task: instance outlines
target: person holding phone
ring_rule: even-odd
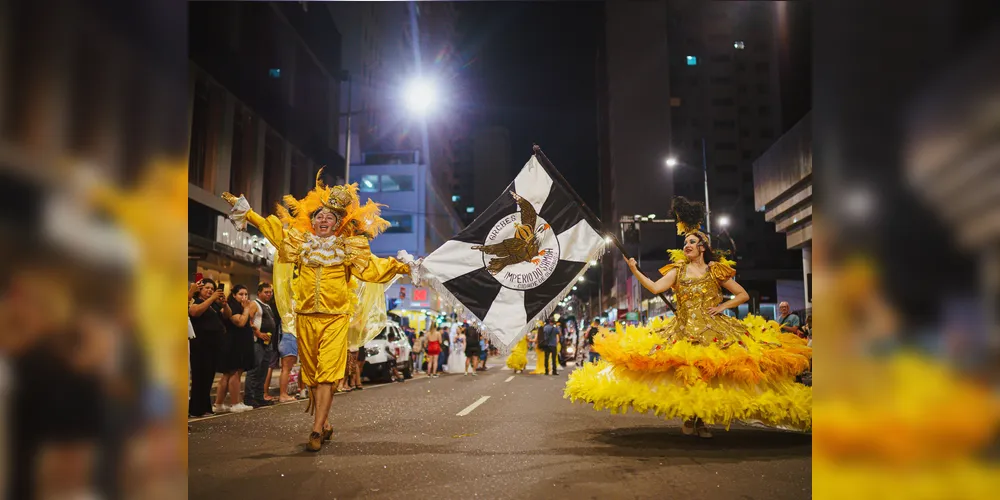
[[[217,370],[220,374],[216,395],[216,412],[242,412],[252,410],[252,406],[245,404],[240,398],[241,375],[245,372],[253,369],[255,362],[254,337],[251,319],[256,313],[257,304],[250,299],[247,287],[243,285],[235,285],[227,301],[231,313],[226,324],[227,331],[222,344],[222,350]],[[229,404],[224,404],[227,393],[229,397]]]
[[[211,398],[211,388],[222,347],[222,342],[226,332],[225,322],[232,316],[232,311],[225,299],[224,291],[216,289],[216,283],[210,279],[204,279],[198,286],[189,306],[189,319],[194,331],[194,337],[189,340],[191,374],[191,384],[189,404],[189,416],[198,417],[214,414]]]

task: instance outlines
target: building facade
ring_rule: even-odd
[[[362,200],[368,199],[386,205],[381,216],[392,224],[384,233],[371,242],[372,253],[384,257],[396,255],[399,250],[405,250],[416,257],[424,257],[436,249],[460,231],[464,225],[453,207],[450,195],[438,188],[428,166],[423,160],[418,150],[393,152],[363,153],[361,165],[352,166],[352,177],[357,179]],[[442,311],[442,301],[432,289],[414,287],[408,277],[404,277],[387,290],[387,297],[391,303],[390,308],[437,313]]]
[[[189,271],[231,284],[243,284],[252,288],[259,280],[269,280],[273,250],[256,229],[250,227],[247,233],[238,233],[226,218],[230,208],[219,196],[225,191],[244,194],[255,211],[269,215],[285,193],[303,197],[314,184],[317,172],[326,164],[327,181],[332,183],[343,168],[343,157],[336,153],[339,109],[340,37],[329,11],[295,3],[269,2],[247,3],[192,3],[189,10],[190,95],[189,198]]]
[[[754,185],[754,202],[764,213],[766,222],[773,223],[776,231],[785,235],[787,248],[802,250],[803,277],[799,287],[802,291],[797,294],[791,285],[779,286],[778,301],[787,300],[793,308],[811,309],[811,290],[812,274],[811,265],[813,194],[812,177],[812,126],[810,113],[786,133],[759,158],[753,163]]]
[[[652,215],[667,218],[671,199],[675,194],[704,202],[706,169],[713,247],[734,253],[739,281],[751,292],[753,310],[778,300],[778,282],[802,279],[799,251],[787,249],[781,236],[774,233],[754,202],[753,162],[793,123],[785,123],[791,114],[782,109],[789,90],[781,87],[788,74],[788,18],[784,2],[695,2],[679,0],[661,3],[606,2],[605,45],[598,57],[600,112],[599,137],[602,177],[602,217],[616,226],[623,216]],[[665,250],[681,244],[671,224],[642,223],[638,228],[615,227],[627,250],[639,259],[648,275],[668,261]],[[616,260],[612,272],[609,302],[621,311],[649,307],[652,296],[640,288],[620,258]],[[665,163],[668,158],[676,160],[673,169]],[[720,223],[724,219],[729,223],[724,229]]]

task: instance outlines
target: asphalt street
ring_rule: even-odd
[[[191,422],[189,436],[189,497],[194,499],[335,498],[438,499],[467,498],[512,499],[560,498],[811,499],[811,439],[809,435],[734,425],[730,431],[713,427],[714,439],[682,435],[679,421],[666,421],[650,415],[611,415],[561,397],[570,365],[558,377],[511,373],[498,358],[491,360],[491,368],[478,376],[446,375],[434,380],[420,376],[404,383],[370,386],[365,390],[335,397],[331,417],[336,435],[318,454],[303,451],[311,425],[305,402],[289,403],[238,414],[229,414]]]

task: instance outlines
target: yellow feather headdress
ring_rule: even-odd
[[[349,236],[364,235],[371,239],[381,233],[392,224],[380,217],[382,205],[369,199],[363,206],[359,201],[357,184],[329,186],[322,180],[323,167],[317,173],[315,187],[302,199],[297,199],[291,195],[286,195],[283,199],[283,205],[276,206],[276,214],[283,224],[303,232],[312,232],[312,214],[321,209],[327,209],[339,216],[340,224],[336,232],[337,236]]]

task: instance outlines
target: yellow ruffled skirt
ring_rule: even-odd
[[[741,322],[748,329],[742,344],[723,348],[715,343],[697,344],[685,341],[667,344],[657,332],[670,320],[655,320],[647,326],[617,326],[615,331],[602,331],[595,339],[593,348],[603,359],[595,364],[585,364],[570,375],[565,391],[565,398],[592,404],[597,411],[607,409],[615,413],[625,413],[629,408],[640,413],[651,412],[666,419],[689,419],[697,417],[708,423],[729,426],[733,420],[754,421],[771,426],[803,430],[811,429],[812,389],[794,382],[795,376],[808,369],[811,350],[801,338],[781,333],[777,324],[756,316],[750,316]]]
[[[517,343],[512,350],[506,361],[506,366],[514,370],[520,371],[525,369],[528,361],[527,357],[528,347],[527,339],[522,337],[522,340]]]

